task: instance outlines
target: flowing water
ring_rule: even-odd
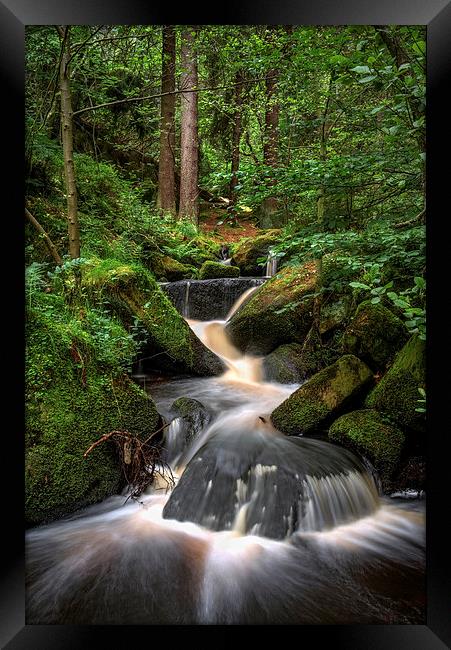
[[[175,379],[147,386],[161,413],[170,424],[166,431],[165,452],[177,482],[174,488],[161,479],[137,502],[125,501],[125,495],[115,496],[56,523],[30,530],[27,535],[27,623],[88,624],[282,624],[424,623],[424,501],[392,500],[379,496],[373,477],[353,454],[327,442],[301,437],[285,437],[271,426],[269,414],[298,387],[264,382],[261,359],[240,354],[225,337],[224,322],[248,297],[255,287],[242,296],[223,321],[188,321],[197,336],[225,362],[227,369],[222,377]],[[187,420],[173,413],[172,402],[182,396],[200,401],[209,416]]]

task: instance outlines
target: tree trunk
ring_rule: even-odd
[[[60,83],[61,107],[61,125],[67,204],[67,210],[69,245],[69,253],[71,258],[75,259],[80,257],[80,236],[77,205],[77,194],[73,154],[73,129],[72,106],[70,82],[70,71],[69,67],[70,59],[70,26],[60,26],[58,30],[62,39],[62,52],[59,75]]]
[[[242,104],[242,87],[243,73],[240,69],[235,76],[235,111],[233,119],[232,144],[231,161],[231,179],[229,193],[230,205],[234,205],[236,202],[237,194],[235,187],[238,183],[238,179],[237,174],[239,169],[240,155],[240,148],[239,150],[241,136],[242,124],[241,112]]]
[[[182,92],[181,97],[181,157],[180,180],[180,193],[179,216],[190,218],[197,227],[199,210],[198,197],[198,103],[197,92]],[[197,60],[194,48],[194,26],[184,28],[182,35],[181,60],[183,72],[181,76],[181,90],[196,89],[198,85]]]
[[[278,72],[275,68],[268,72],[266,79],[266,97],[265,130],[263,156],[264,165],[271,168],[277,167],[278,159],[278,143],[279,111],[280,113],[279,105],[274,96],[278,80]],[[261,208],[260,225],[263,228],[271,228],[277,226],[275,214],[279,208],[277,198],[270,196],[263,200]],[[275,177],[268,177],[268,183],[272,188],[276,183]]]
[[[175,215],[176,211],[175,180],[174,172],[175,168],[174,154],[175,150],[175,110],[176,94],[162,96],[161,101],[160,146],[158,182],[158,190],[157,205],[163,212]],[[161,94],[175,91],[175,75],[176,45],[175,28],[171,26],[163,26],[162,68]]]

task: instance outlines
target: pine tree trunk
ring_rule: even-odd
[[[163,212],[175,215],[176,211],[175,178],[175,163],[174,159],[175,145],[175,109],[176,95],[164,95],[161,100],[160,147],[158,182],[158,192],[157,205]],[[171,26],[163,26],[162,67],[161,93],[171,92],[175,91],[175,75],[176,45],[175,28]]]
[[[61,127],[66,188],[67,206],[68,233],[69,239],[69,253],[71,258],[75,259],[80,257],[80,235],[78,218],[77,195],[73,154],[73,129],[72,106],[70,82],[70,72],[69,68],[70,60],[70,26],[61,26],[58,30],[63,40],[60,68],[61,121]]]
[[[197,226],[199,213],[198,194],[198,103],[197,92],[182,92],[181,97],[181,156],[179,217],[189,217]],[[182,36],[181,61],[183,72],[181,78],[181,89],[185,90],[197,88],[198,82],[196,55],[194,49],[194,26],[183,29]]]
[[[231,164],[231,179],[229,192],[230,204],[233,205],[236,203],[237,194],[235,188],[238,183],[238,179],[237,174],[239,169],[240,155],[240,144],[242,125],[241,113],[242,101],[242,86],[243,74],[240,70],[236,72],[235,81],[235,111],[233,121],[232,141]]]

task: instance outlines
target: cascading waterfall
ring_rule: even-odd
[[[256,287],[250,288],[221,321],[186,320],[200,339],[224,361],[228,370],[219,378],[183,378],[148,386],[161,414],[170,422],[164,443],[177,485],[173,488],[160,479],[138,502],[125,502],[125,495],[113,497],[63,520],[27,532],[27,624],[58,624],[286,624],[424,623],[424,502],[394,502],[379,496],[373,479],[353,453],[321,440],[284,436],[271,425],[268,414],[298,387],[264,382],[261,358],[242,355],[227,339],[224,328],[227,318],[242,305]],[[172,402],[182,396],[198,399],[210,416],[191,420],[193,430],[187,438],[184,418],[172,412]],[[189,288],[186,284],[185,307],[189,299]]]
[[[275,275],[277,271],[278,259],[276,254],[271,251],[269,251],[267,257],[266,265],[265,270],[265,276],[267,277],[271,277]]]

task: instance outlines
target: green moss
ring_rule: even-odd
[[[168,256],[164,256],[160,254],[157,254],[152,256],[150,264],[151,269],[156,278],[160,280],[163,278],[167,281],[176,281],[196,277],[197,271],[194,266],[184,264]]]
[[[313,295],[315,288],[315,269],[314,264],[310,263],[300,267],[286,267],[265,283],[253,294],[248,302],[231,319],[227,325],[226,330],[234,345],[243,351],[266,355],[281,344],[293,342],[302,343],[310,329],[312,321]]]
[[[73,323],[52,322],[43,315],[30,310],[27,321],[26,381],[26,520],[31,525],[51,520],[103,499],[119,489],[122,481],[119,463],[112,443],[105,443],[97,448],[84,460],[83,455],[90,445],[102,435],[113,430],[126,430],[138,436],[145,436],[156,429],[160,419],[152,400],[118,368],[105,372],[95,357],[96,344],[87,331],[84,337],[79,336]]]
[[[414,410],[419,406],[418,400],[421,397],[418,390],[419,386],[425,390],[426,343],[414,335],[397,355],[392,366],[369,395],[366,401],[366,405],[388,415],[393,421],[404,427],[420,432],[425,432],[425,415]]]
[[[344,415],[337,419],[329,429],[329,437],[332,441],[337,442],[367,457],[381,476],[383,481],[389,480],[398,465],[405,440],[405,436],[400,430],[389,423],[375,410],[358,410]]]
[[[317,373],[313,376],[272,412],[271,419],[275,427],[284,433],[290,435],[297,435],[319,429],[325,421],[347,404],[359,397],[363,390],[368,387],[373,377],[369,368],[357,358],[347,354],[331,365]]]
[[[343,340],[343,347],[344,351],[360,357],[375,370],[384,369],[398,351],[406,341],[408,336],[407,331],[401,320],[381,304],[373,304],[369,301],[364,301],[358,307],[355,314],[345,332]]]
[[[278,241],[281,231],[278,229],[272,229],[259,236],[254,237],[244,238],[232,247],[232,264],[240,268],[241,275],[246,276],[251,276],[255,275],[259,276],[263,274],[264,264],[256,262],[259,258],[266,257],[270,247]]]
[[[219,262],[209,261],[205,261],[199,271],[199,280],[219,278],[238,277],[240,274],[240,269],[236,266],[231,266],[223,264]]]
[[[214,354],[209,351],[197,338],[167,296],[161,289],[149,271],[136,264],[125,265],[115,260],[93,260],[85,271],[83,282],[90,293],[100,301],[107,300],[111,309],[128,327],[137,319],[146,330],[148,335],[147,344],[148,356],[164,354],[170,364],[183,371],[198,374],[216,374],[222,371],[222,365]]]

